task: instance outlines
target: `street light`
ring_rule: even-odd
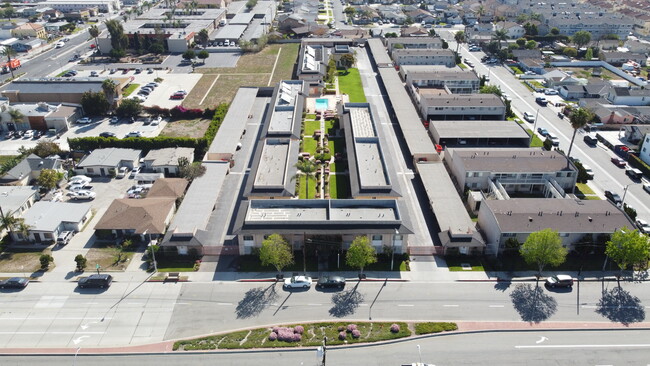
[[[391,271],[393,271],[394,264],[394,260],[395,246],[397,239],[397,235],[398,237],[399,233],[398,229],[394,229],[395,233],[393,239],[393,244],[391,254]]]
[[[537,122],[539,114],[539,109],[538,107],[536,114],[534,122],[533,129],[530,139],[529,146],[532,144],[532,141],[535,135],[536,127]]]
[[[623,196],[621,200],[621,208],[625,209],[624,208],[624,204],[626,196],[629,186],[634,185],[639,183],[631,183],[624,186],[624,192]]]

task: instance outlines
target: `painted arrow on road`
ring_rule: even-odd
[[[77,345],[83,341],[83,339],[88,338],[91,336],[85,335],[83,336],[81,336],[75,339],[73,339],[73,343],[76,345]]]
[[[91,324],[95,324],[99,322],[95,321],[92,321],[94,322],[90,322],[85,324],[80,325],[80,327],[84,330],[86,330]]]
[[[543,336],[537,341],[536,340],[536,344],[539,344],[547,340],[548,340],[548,338]]]

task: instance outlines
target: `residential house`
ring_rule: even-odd
[[[542,75],[546,72],[545,67],[545,61],[537,58],[524,58],[518,60],[518,65],[521,70],[534,72],[535,74]]]
[[[623,46],[626,48],[632,53],[645,54],[650,54],[650,41],[645,40],[630,36]]]
[[[536,59],[541,60],[542,58],[542,52],[539,50],[533,49],[535,50],[521,49],[514,49],[513,51],[512,49],[513,58],[514,60],[529,59]]]
[[[407,65],[442,65],[450,68],[456,66],[456,62],[454,51],[447,49],[394,49],[391,55],[396,65],[402,66]]]
[[[607,103],[601,103],[599,100],[594,103],[589,103],[590,99],[581,99],[579,105],[584,108],[587,108],[598,118],[600,123],[607,124],[650,124],[650,106],[637,106],[615,105]],[[642,136],[637,137],[638,141]]]
[[[495,30],[499,30],[503,29],[507,31],[508,39],[517,39],[522,37],[525,35],[525,31],[524,27],[514,22],[510,22],[506,21],[507,22],[499,22],[495,23]]]
[[[556,151],[547,151],[537,148],[493,148],[489,149],[469,148],[454,148],[446,150],[444,159],[461,192],[467,189],[485,191],[498,191],[502,194],[537,194],[541,196],[563,196],[565,192],[569,193],[573,192],[578,174],[577,170],[574,165],[569,163],[565,156]],[[556,192],[561,188],[563,192]]]
[[[646,106],[650,105],[650,89],[635,88],[627,87],[612,87],[609,91],[607,98],[612,104],[620,105],[637,106]]]
[[[429,36],[429,32],[425,29],[421,27],[411,26],[412,27],[402,28],[401,29],[400,35],[403,37],[424,37]]]
[[[277,20],[278,24],[278,28],[281,32],[286,33],[290,31],[294,28],[305,26],[308,23],[305,19],[294,13],[290,14],[279,14]]]
[[[167,148],[151,150],[149,152],[144,158],[145,169],[148,171],[153,171],[159,173],[163,173],[167,176],[179,175],[179,159],[186,159],[191,164],[194,159],[194,148],[178,147],[176,148]]]
[[[115,199],[95,226],[95,230],[110,231],[112,235],[118,237],[138,235],[142,237],[142,240],[156,238],[162,236],[165,232],[174,215],[176,198],[172,197],[147,197],[143,199]]]
[[[419,8],[411,11],[404,11],[407,16],[411,17],[411,18],[415,23],[426,24],[433,24],[436,22],[437,18],[428,11]]]
[[[401,12],[397,10],[384,10],[386,11],[381,11],[380,14],[383,20],[391,23],[398,24],[404,24],[407,18],[407,16]]]
[[[37,4],[43,6],[47,6],[61,11],[66,13],[90,7],[97,7],[102,13],[112,13],[121,9],[120,0],[85,0],[81,1],[77,0],[46,0]]]
[[[160,197],[172,197],[175,199],[179,198],[183,196],[189,184],[187,180],[183,178],[159,178],[154,182],[152,186],[149,190],[147,194],[147,198]]]
[[[592,34],[592,39],[599,39],[604,36],[610,34],[616,34],[621,39],[625,40],[631,31],[633,31],[634,23],[629,17],[613,12],[594,12],[592,8],[581,11],[574,10],[569,8],[568,11],[555,10],[555,11],[544,12],[531,8],[531,12],[542,13],[542,22],[550,29],[555,27],[559,29],[561,34],[569,36],[573,36],[577,31],[586,31]]]
[[[16,232],[12,233],[13,239],[17,241],[26,241],[40,243],[54,242],[59,234],[64,231],[70,231],[79,232],[92,215],[90,203],[75,203],[61,202],[39,201],[23,214],[24,222],[29,228],[29,232],[26,238],[22,233]]]
[[[587,200],[536,198],[516,198],[505,200],[485,200],[481,203],[478,215],[478,224],[484,234],[489,253],[497,255],[505,249],[507,240],[514,239],[521,243],[525,242],[530,234],[545,229],[550,229],[558,232],[563,246],[570,250],[574,249],[578,242],[590,244],[603,243],[612,233],[625,227],[634,229],[635,225],[621,209],[607,200]]]
[[[586,85],[564,85],[558,88],[559,95],[568,100],[574,100],[586,98],[600,98],[607,95],[610,87],[609,83],[589,83]]]
[[[639,157],[644,163],[649,164],[650,164],[650,131],[646,131],[645,135],[643,136],[643,140],[640,141],[639,148]]]
[[[580,84],[580,80],[559,69],[555,69],[548,72],[542,75],[545,81],[545,85],[549,88],[557,88],[566,85],[576,85]]]
[[[15,52],[28,52],[43,45],[45,41],[40,38],[26,38],[24,39],[17,40],[11,43],[11,46]]]
[[[27,211],[34,203],[40,199],[39,191],[38,187],[30,186],[2,186],[0,189],[0,208],[2,211],[1,215],[13,215],[16,217],[21,217],[25,211]]]
[[[650,133],[650,126],[646,125],[628,125],[620,127],[623,133],[623,139],[631,144],[645,145],[648,138],[648,134]],[[642,152],[647,153],[646,150]]]
[[[34,180],[38,179],[42,170],[47,169],[52,169],[63,172],[60,159],[57,157],[52,157],[42,158],[34,154],[28,156],[7,172],[0,178],[0,185],[6,186],[10,185],[17,186],[22,186],[31,185]]]
[[[94,150],[80,161],[76,168],[77,173],[92,176],[108,176],[116,174],[120,167],[125,167],[130,170],[139,165],[139,160],[141,156],[141,150],[118,148],[103,148]]]
[[[25,23],[16,27],[12,31],[12,36],[17,38],[30,37],[36,38],[47,39],[47,33],[43,25],[35,23]]]
[[[458,121],[440,120],[433,120],[429,122],[429,130],[432,138],[435,143],[447,148],[454,147],[476,147],[480,146],[493,148],[498,147],[516,147],[521,148],[528,147],[530,143],[530,136],[526,131],[524,126],[514,121],[490,121],[462,120]]]
[[[640,66],[645,67],[647,64],[647,56],[644,54],[628,52],[602,52],[603,57],[605,61],[615,66],[620,66],[624,63],[631,60],[639,64]]]
[[[299,65],[297,68],[297,74],[298,80],[302,80],[308,83],[309,89],[309,94],[315,96],[320,95],[324,86],[324,80],[327,74],[327,71],[329,59],[329,48],[322,45],[313,45],[303,42],[299,54]]]
[[[0,23],[0,39],[5,40],[7,40],[13,38],[12,34],[13,30],[13,29],[17,27],[17,25],[11,22],[2,22],[4,23]]]

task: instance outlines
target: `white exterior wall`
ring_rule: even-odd
[[[641,160],[647,164],[650,164],[650,135],[646,134],[643,140],[640,144],[639,151],[639,157]]]

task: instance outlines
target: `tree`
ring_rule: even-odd
[[[588,44],[591,40],[591,33],[587,31],[578,31],[573,35],[572,39],[574,44],[579,48],[580,48]]]
[[[112,107],[114,103],[114,98],[116,91],[116,89],[118,85],[113,79],[107,78],[102,83],[102,89],[110,106]]]
[[[140,51],[142,47],[141,37],[138,31],[133,34],[133,47],[136,51]]]
[[[59,155],[62,151],[60,147],[57,143],[50,141],[39,141],[35,147],[33,148],[32,153],[42,158],[44,158],[55,155]]]
[[[508,39],[508,35],[507,30],[503,29],[498,29],[492,34],[492,39],[497,41],[500,50],[502,47],[501,41],[505,41]]]
[[[195,179],[204,175],[206,171],[206,167],[200,162],[196,162],[189,164],[186,158],[180,158],[179,159],[179,176],[191,182]],[[184,159],[184,161],[180,160]]]
[[[621,38],[616,34],[606,34],[601,37],[601,40],[618,40]]]
[[[164,47],[161,43],[157,42],[156,42],[152,44],[147,48],[149,52],[153,53],[158,55],[163,53],[165,51]],[[146,38],[144,39],[149,39],[147,38]]]
[[[142,105],[140,101],[135,99],[123,99],[120,105],[115,111],[116,115],[122,117],[135,117],[139,115],[142,111]]]
[[[296,175],[295,175],[293,179],[299,178],[300,176],[304,175],[306,179],[305,178],[306,185],[305,194],[305,198],[309,198],[309,182],[315,175],[317,170],[317,166],[310,160],[306,159],[298,162],[298,163],[294,164],[298,171]]]
[[[118,50],[124,50],[128,45],[128,39],[124,33],[123,27],[119,20],[113,19],[105,22],[106,27],[110,35],[112,48]]]
[[[16,216],[13,214],[8,212],[6,213],[3,212],[0,216],[0,226],[3,230],[7,230],[10,234],[14,232],[19,225],[20,223],[24,221],[24,219]]]
[[[393,32],[387,32],[389,33],[385,33],[384,36],[386,38],[396,38],[398,37],[397,33]]]
[[[414,22],[413,18],[411,16],[407,16],[405,20],[404,21],[404,25],[409,26],[413,24]]]
[[[182,58],[186,60],[190,61],[196,58],[196,54],[193,49],[188,49],[182,54]]]
[[[257,0],[248,0],[246,3],[246,7],[249,11],[253,9],[257,4]]]
[[[283,268],[294,263],[292,248],[282,236],[278,234],[272,234],[262,242],[262,245],[259,251],[259,257],[262,265],[273,265],[280,274]]]
[[[518,38],[516,41],[517,45],[521,48],[525,47],[526,41],[526,39],[522,37],[523,38]]]
[[[495,85],[486,85],[481,87],[479,91],[480,91],[481,94],[494,94],[500,97],[502,94],[502,92],[499,86]]]
[[[336,62],[334,58],[330,58],[328,62],[325,81],[328,83],[333,83],[335,79],[337,71],[336,66]]]
[[[585,53],[584,59],[587,61],[589,61],[594,57],[593,54],[593,49],[589,47]]]
[[[404,45],[400,43],[397,43],[393,44],[393,49],[404,49]]]
[[[151,39],[152,38],[147,35],[144,35],[142,41],[142,49],[143,49],[147,51],[152,52],[150,48],[152,44]],[[161,53],[164,52],[164,48],[163,46],[163,51],[161,51]]]
[[[567,164],[569,164],[570,155],[577,131],[582,128],[588,123],[592,116],[590,112],[586,109],[582,108],[578,108],[573,110],[570,117],[570,121],[571,125],[574,130],[567,155]]]
[[[527,23],[523,26],[525,30],[525,34],[531,36],[536,36],[538,33],[538,29],[536,25],[531,23]]]
[[[560,34],[560,30],[556,27],[553,27],[552,29],[551,27],[550,34],[554,35],[558,35]]]
[[[205,60],[210,56],[209,52],[205,50],[202,50],[197,53],[197,57],[202,60],[202,63],[205,64]]]
[[[126,50],[113,48],[109,53],[109,56],[115,60],[118,61],[122,58],[126,56],[126,52],[124,51]]]
[[[368,265],[377,262],[375,249],[370,244],[370,239],[366,236],[357,236],[351,244],[346,254],[346,264],[352,267],[359,268],[361,274],[363,273],[363,269]]]
[[[527,49],[536,49],[538,45],[538,43],[537,42],[533,40],[528,40],[530,41],[526,42],[525,47]]]
[[[13,6],[9,5],[9,6],[4,7],[4,16],[9,20],[16,15],[16,12]]]
[[[101,52],[99,46],[97,39],[101,32],[97,26],[98,25],[93,25],[88,28],[89,35],[94,39],[94,40],[96,47],[99,52]]]
[[[486,10],[484,6],[482,5],[480,5],[476,11],[478,23],[479,22],[480,24],[481,18],[486,12]]]
[[[344,67],[346,71],[350,68],[356,63],[356,59],[354,55],[350,53],[349,53],[342,55],[340,59],[340,65]]]
[[[61,173],[53,169],[43,169],[40,174],[37,180],[39,186],[49,191],[50,190],[56,187],[58,182],[63,178]]]
[[[633,265],[647,262],[650,256],[650,246],[647,235],[638,233],[638,230],[631,230],[626,227],[624,227],[612,234],[611,239],[606,244],[605,254],[613,260],[619,267],[621,273],[630,266]]]
[[[24,118],[24,114],[19,110],[12,108],[8,109],[8,111],[9,114],[12,122],[16,124],[19,123],[23,122]]]
[[[9,45],[5,45],[0,53],[4,56],[8,57],[7,58],[8,63],[10,63],[12,59],[13,58],[11,57],[16,55],[16,51],[10,46]],[[12,76],[12,79],[15,78],[14,73],[12,68],[9,68],[10,71]]]
[[[48,268],[50,264],[54,259],[51,255],[47,254],[44,254],[40,256],[39,260],[41,264],[41,268],[43,269],[47,269]]]
[[[528,20],[528,16],[526,14],[522,13],[517,16],[516,21],[518,24],[522,24],[523,23],[527,20]]]
[[[543,229],[543,230],[531,233],[520,249],[520,254],[528,264],[537,265],[538,269],[539,276],[546,265],[557,266],[564,262],[567,254],[567,249],[562,246],[562,241],[558,233],[550,229]]]
[[[81,272],[85,271],[84,270],[87,266],[87,260],[82,254],[78,254],[74,259],[77,265],[76,267],[76,271]]]
[[[204,48],[205,47],[206,47],[209,40],[209,34],[208,30],[204,28],[205,29],[201,29],[197,35],[197,38],[198,42],[202,44]]]
[[[565,47],[563,50],[563,54],[568,57],[576,57],[577,55],[577,51],[575,48],[571,47]]]
[[[105,94],[102,92],[96,92],[88,91],[83,93],[81,100],[81,104],[85,114],[94,115],[104,115],[109,109],[110,105],[107,99]]]
[[[449,47],[448,41],[447,43],[444,39],[441,39],[442,44],[441,48],[442,46],[442,49],[448,49]]]
[[[344,13],[346,14],[348,18],[352,18],[356,13],[356,9],[353,7],[349,6],[344,9]]]
[[[454,34],[454,38],[457,43],[456,53],[458,53],[460,45],[461,44],[466,42],[466,35],[464,31],[459,31]]]

